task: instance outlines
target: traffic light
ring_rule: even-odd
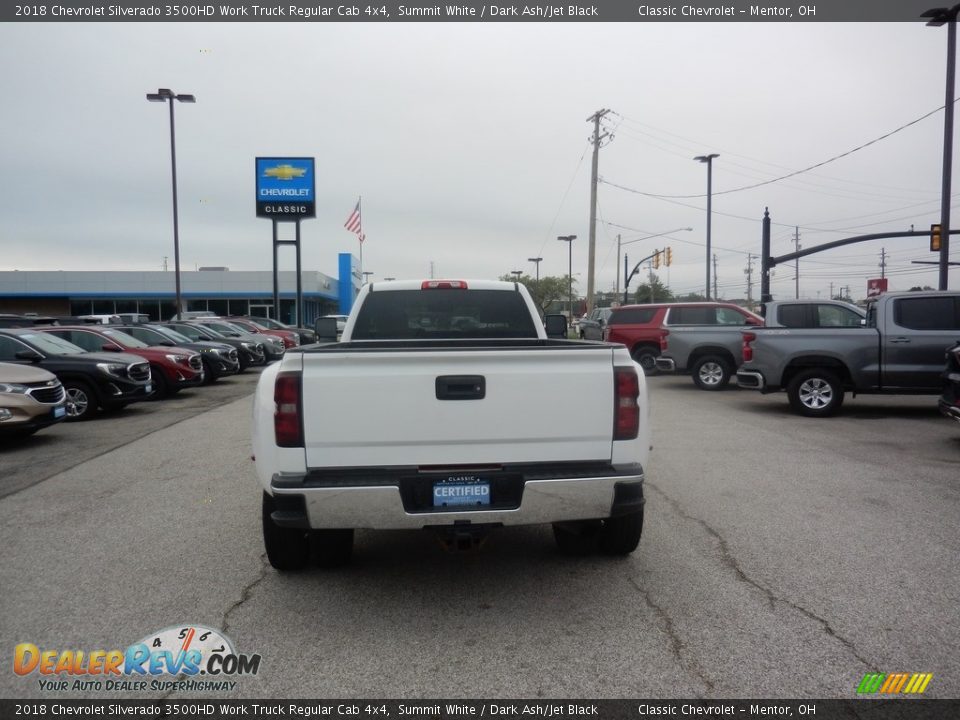
[[[666,257],[665,266],[670,267],[672,263],[672,248],[667,246],[666,251]]]
[[[660,258],[661,254],[661,250],[656,250],[653,257],[653,268],[657,270],[660,266],[661,260]]]
[[[930,228],[930,251],[935,252],[939,252],[941,248],[941,224],[932,224]]]

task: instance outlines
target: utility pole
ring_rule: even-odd
[[[799,299],[799,257],[795,261],[795,299]],[[795,251],[799,251],[801,247],[799,243],[799,236],[798,227],[795,225],[795,235],[794,237]]]
[[[834,282],[830,281],[830,298],[831,300],[835,299],[834,292]]]
[[[604,138],[611,137],[607,132],[600,133],[600,120],[611,110],[603,109],[586,119],[594,124],[594,133],[591,139],[593,147],[591,185],[589,238],[588,245],[587,291],[586,300],[586,312],[590,313],[593,307],[594,291],[596,232],[596,217],[599,151],[601,142]]]
[[[885,268],[886,264],[885,255],[885,248],[882,248],[881,253],[881,263],[878,265],[881,269],[881,279],[885,279]]]
[[[747,268],[743,271],[747,276],[747,297],[748,305],[752,306],[752,276],[753,268],[752,261],[754,256],[748,252],[748,261]]]
[[[713,253],[713,281],[714,285],[713,294],[714,300],[719,299],[718,291],[717,278],[717,255]]]
[[[617,238],[617,245],[618,251],[616,267],[616,274],[615,297],[619,298],[620,292],[620,275],[619,271],[620,263],[621,234],[618,233]]]

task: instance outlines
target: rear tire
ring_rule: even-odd
[[[790,404],[794,411],[808,417],[827,417],[836,413],[842,405],[844,398],[844,392],[842,384],[838,377],[831,371],[820,369],[811,369],[799,373],[791,379],[787,387],[787,393]]]
[[[309,560],[310,552],[310,533],[307,529],[279,527],[271,518],[271,514],[275,508],[274,498],[264,491],[262,503],[262,521],[264,544],[268,559],[272,567],[280,571],[295,571],[303,569]]]
[[[732,376],[732,370],[729,364],[724,358],[714,355],[708,355],[700,358],[696,361],[691,370],[693,380],[696,386],[702,390],[715,391],[720,390],[727,386]]]
[[[71,422],[88,420],[96,414],[98,406],[98,398],[90,386],[82,380],[65,380],[63,384],[66,396],[66,421]]]
[[[310,543],[313,556],[313,561],[316,566],[323,568],[332,568],[344,566],[350,562],[352,556],[354,536],[354,529],[323,529],[310,532]]]
[[[645,344],[634,349],[633,354],[633,358],[642,368],[645,375],[652,376],[660,374],[656,367],[656,359],[659,355],[659,349]]]
[[[563,555],[580,556],[590,553],[596,546],[596,539],[601,526],[599,521],[577,521],[575,522],[553,523],[553,529],[554,537],[559,550]]]
[[[638,512],[605,519],[598,536],[599,548],[605,555],[626,555],[631,553],[637,548],[642,535],[643,523],[643,509]]]

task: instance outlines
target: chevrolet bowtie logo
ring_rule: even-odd
[[[288,164],[284,164],[265,169],[264,174],[265,177],[272,177],[281,180],[290,180],[294,178],[299,178],[304,176],[306,172],[306,168],[296,168]]]

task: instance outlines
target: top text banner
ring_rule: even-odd
[[[627,0],[597,0],[593,2],[487,2],[473,0],[431,5],[422,0],[344,4],[303,0],[272,2],[268,0],[223,0],[213,3],[157,3],[134,0],[103,2],[96,0],[63,0],[56,2],[40,1],[30,3],[4,3],[0,9],[0,21],[13,22],[224,22],[541,22],[923,22],[922,12],[951,3],[938,4],[932,0],[810,0],[806,2],[783,2],[735,0],[731,2],[699,0],[685,2],[657,1],[646,3]]]

